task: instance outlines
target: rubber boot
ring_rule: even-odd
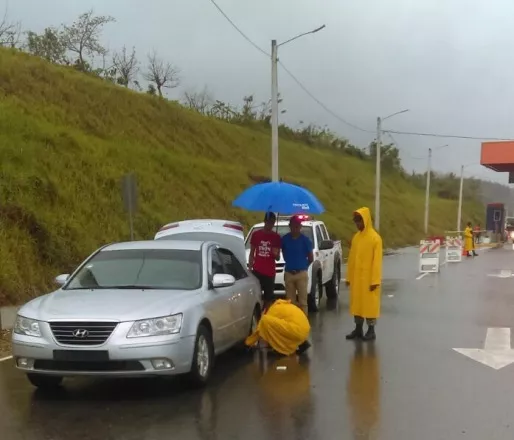
[[[346,335],[346,339],[348,340],[352,340],[360,338],[363,338],[364,334],[363,333],[363,325],[361,324],[356,324],[356,326],[355,328],[350,334]]]
[[[307,340],[300,344],[297,350],[297,354],[301,355],[302,354],[306,352],[311,346],[310,342]]]
[[[374,325],[370,325],[369,327],[368,325],[368,329],[363,339],[367,341],[371,341],[376,339],[376,337]]]

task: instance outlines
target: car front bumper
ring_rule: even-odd
[[[17,334],[13,334],[13,357],[17,368],[28,373],[65,376],[78,376],[139,377],[159,375],[175,375],[189,372],[191,368],[195,342],[195,336],[181,337],[175,335],[167,337],[148,337],[129,339],[120,327],[126,327],[121,323],[104,344],[97,346],[90,346],[60,345],[53,337],[48,324],[42,323],[42,337],[31,337]]]

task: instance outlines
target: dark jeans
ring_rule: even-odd
[[[258,279],[261,285],[262,295],[265,302],[269,302],[273,301],[274,297],[275,276],[268,276],[260,273],[254,270],[253,273]]]

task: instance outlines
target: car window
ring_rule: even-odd
[[[108,250],[102,251],[93,256],[73,277],[67,286],[65,290],[82,289],[105,289],[114,288],[191,290],[200,288],[202,280],[202,260],[200,251],[164,249],[128,249],[124,250]]]
[[[329,234],[324,224],[321,224],[320,226],[322,234],[324,240],[329,240],[330,238]]]
[[[319,226],[316,226],[316,231],[317,247],[319,248],[321,241],[323,241],[321,230]]]
[[[231,251],[223,248],[219,248],[218,251],[220,256],[223,262],[225,269],[225,273],[229,274],[234,276],[236,280],[242,279],[248,276],[247,272],[239,261]]]
[[[211,251],[211,275],[221,274],[225,273],[225,271],[221,257],[218,252],[214,247]]]

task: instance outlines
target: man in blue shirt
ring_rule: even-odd
[[[292,303],[297,305],[303,310],[306,315],[308,314],[308,304],[307,300],[308,296],[307,288],[308,284],[308,268],[313,260],[313,245],[310,239],[301,232],[302,222],[298,216],[292,216],[289,224],[290,232],[282,237],[282,250],[285,263],[285,272],[284,277],[286,292],[286,296]]]

